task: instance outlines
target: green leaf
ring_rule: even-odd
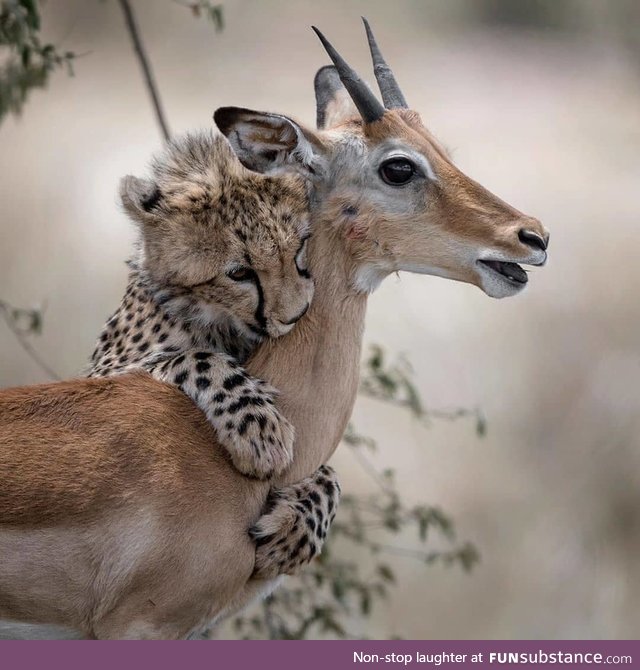
[[[458,552],[458,558],[464,570],[470,572],[473,568],[480,560],[480,556],[475,546],[470,543],[465,543],[462,548]]]
[[[395,576],[392,570],[388,565],[384,564],[379,564],[377,568],[378,573],[384,581],[391,583],[395,583]]]
[[[361,594],[360,601],[360,609],[361,613],[365,616],[369,616],[371,611],[371,596],[367,591],[363,590]]]
[[[482,413],[478,410],[476,421],[476,433],[478,437],[482,438],[486,436],[487,430],[487,424],[486,419]]]

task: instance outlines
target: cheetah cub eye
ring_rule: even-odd
[[[310,235],[308,235],[303,238],[300,246],[296,254],[295,258],[295,262],[296,268],[301,277],[310,278],[310,274],[308,269],[307,252],[308,242],[310,238]]]
[[[256,275],[251,268],[245,267],[237,267],[227,272],[227,276],[231,279],[239,282],[252,281]]]

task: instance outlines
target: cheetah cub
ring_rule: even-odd
[[[248,171],[239,162],[224,138],[201,132],[170,143],[166,151],[153,161],[151,181],[128,176],[121,183],[120,194],[125,210],[138,225],[140,236],[134,258],[130,262],[129,283],[122,303],[104,327],[91,360],[89,376],[103,376],[144,369],[160,380],[176,385],[194,401],[206,415],[236,467],[242,474],[265,479],[285,471],[293,456],[293,428],[274,406],[275,390],[262,381],[252,378],[240,366],[261,340],[286,334],[305,313],[313,296],[313,283],[306,266],[306,242],[309,235],[306,190],[302,179],[292,175],[266,176]]]

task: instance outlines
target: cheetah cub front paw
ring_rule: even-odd
[[[228,355],[216,352],[189,350],[169,359],[151,360],[143,365],[147,371],[159,380],[174,384],[194,401],[203,412],[216,431],[220,442],[228,452],[236,469],[248,476],[264,479],[279,475],[293,462],[294,429],[276,408],[274,402],[277,392],[265,382],[251,377]]]
[[[225,402],[223,413],[217,418],[216,425],[221,441],[229,452],[235,467],[243,474],[261,479],[267,479],[280,474],[293,462],[294,427],[276,408],[273,402],[277,392],[262,381],[246,376],[238,393]]]
[[[270,579],[282,574],[294,574],[320,554],[330,526],[334,518],[340,497],[340,488],[335,470],[329,466],[323,465],[314,474],[293,485],[272,489],[267,500],[267,511],[250,530],[250,535],[256,544],[256,555],[254,571],[254,577],[262,579]]]

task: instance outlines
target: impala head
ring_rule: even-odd
[[[520,213],[461,172],[422,122],[417,112],[408,109],[406,101],[385,61],[365,19],[365,25],[376,76],[382,95],[383,105],[320,32],[314,28],[335,65],[322,68],[315,77],[318,130],[313,131],[284,116],[235,108],[217,109],[214,119],[245,166],[263,173],[299,172],[312,182],[312,212],[316,225],[331,225],[344,237],[351,260],[352,281],[357,290],[372,291],[387,274],[401,270],[441,276],[477,285],[493,298],[517,294],[527,284],[527,274],[518,264],[544,265],[549,235],[538,220]]]

